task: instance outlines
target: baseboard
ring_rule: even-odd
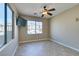
[[[42,39],[34,40],[22,41],[18,42],[21,43],[19,44],[29,42],[40,41],[45,40],[49,40],[47,37],[46,39]]]
[[[74,50],[78,52],[79,52],[79,49],[72,47],[63,43],[57,41],[53,39],[49,40],[57,43],[66,47]]]
[[[14,56],[17,49],[18,48],[18,46],[15,47],[15,49],[12,51],[13,52],[8,55],[8,53],[5,54],[4,51],[6,52],[6,50],[5,49],[9,46],[9,47],[12,42],[15,40],[13,39],[2,47],[0,50],[0,52],[1,53],[0,56]],[[10,47],[9,49],[11,49]],[[3,52],[2,51],[3,51]],[[1,52],[2,52],[2,53]]]
[[[18,48],[18,47],[17,45],[12,55],[13,56],[14,56]]]

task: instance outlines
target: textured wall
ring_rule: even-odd
[[[27,20],[33,20],[37,19],[37,21],[42,21],[43,23],[43,33],[42,34],[38,34],[34,35],[35,34],[31,35],[28,35],[27,32],[27,27],[20,27],[19,30],[20,33],[19,34],[20,42],[28,42],[41,40],[48,40],[49,36],[49,19],[44,19],[31,17],[21,16],[22,17],[26,19]]]

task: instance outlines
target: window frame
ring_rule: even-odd
[[[43,33],[43,25],[42,21],[34,21],[35,22],[35,33],[34,34],[41,34]],[[36,25],[37,22],[41,22],[42,23],[41,27],[42,25],[42,30],[41,28],[42,32],[41,33],[37,33],[36,29],[37,30],[36,26],[37,28],[37,23]],[[28,21],[32,21],[33,20],[27,20],[27,34],[29,35],[34,35],[32,34],[34,33],[28,33]]]
[[[9,7],[12,13],[12,39],[14,39],[14,12],[11,7],[7,2],[6,4],[6,8]]]
[[[43,25],[42,21],[36,21],[36,30],[36,34],[42,34],[43,32]],[[39,31],[41,28],[41,32],[38,33],[37,30]],[[40,29],[40,24],[37,23],[41,23],[41,27]],[[38,29],[37,27],[38,25],[39,27]]]
[[[29,25],[28,21],[29,22],[29,20],[27,20],[27,34],[36,34],[34,33],[28,33],[28,32],[30,28],[28,30]],[[30,22],[34,22],[34,28],[36,27],[35,24],[36,24],[35,21],[30,21]],[[31,29],[34,30],[35,33],[36,31],[35,32],[36,28],[35,30],[33,29]]]
[[[4,45],[8,43],[7,40],[7,20],[8,22],[7,17],[7,7],[11,10],[12,14],[12,20],[11,18],[12,26],[12,37],[10,41],[13,39],[14,39],[14,27],[15,29],[14,24],[14,12],[11,7],[8,3],[2,3],[5,5],[3,6],[4,8],[3,12],[4,10],[4,42],[2,46],[0,48],[4,46]]]
[[[11,10],[12,14],[12,39],[14,39],[14,12],[11,7],[8,3],[4,3],[5,5],[5,13],[4,11],[5,15],[5,43],[3,44],[7,44],[8,43],[7,40],[7,20],[8,22],[7,17],[7,7]]]

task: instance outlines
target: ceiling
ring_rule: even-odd
[[[64,11],[69,9],[70,8],[74,7],[74,6],[79,4],[75,3],[14,3],[17,10],[19,14],[31,16],[34,16],[41,17],[41,12],[43,8],[44,4],[45,6],[46,4],[48,9],[55,8],[57,10],[52,12],[53,14],[53,16],[58,15],[58,14],[63,12]],[[51,16],[44,16],[48,18]]]

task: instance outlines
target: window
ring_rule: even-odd
[[[27,21],[27,33],[30,34],[41,34],[42,32],[42,22],[34,21]]]
[[[37,34],[42,33],[42,22],[36,22],[36,32]]]
[[[9,5],[7,3],[7,42],[9,42],[12,38],[12,23],[13,25],[12,21],[13,19],[12,18],[13,14],[11,13],[13,13]]]
[[[27,25],[28,29],[27,33],[30,34],[35,34],[35,21],[27,21]]]
[[[0,46],[1,48],[4,44],[5,37],[5,33],[4,28],[5,30],[5,25],[4,12],[4,4],[2,3],[0,3]]]
[[[13,34],[13,12],[7,3],[0,3],[0,47],[2,47],[2,46],[10,41],[11,41]]]

